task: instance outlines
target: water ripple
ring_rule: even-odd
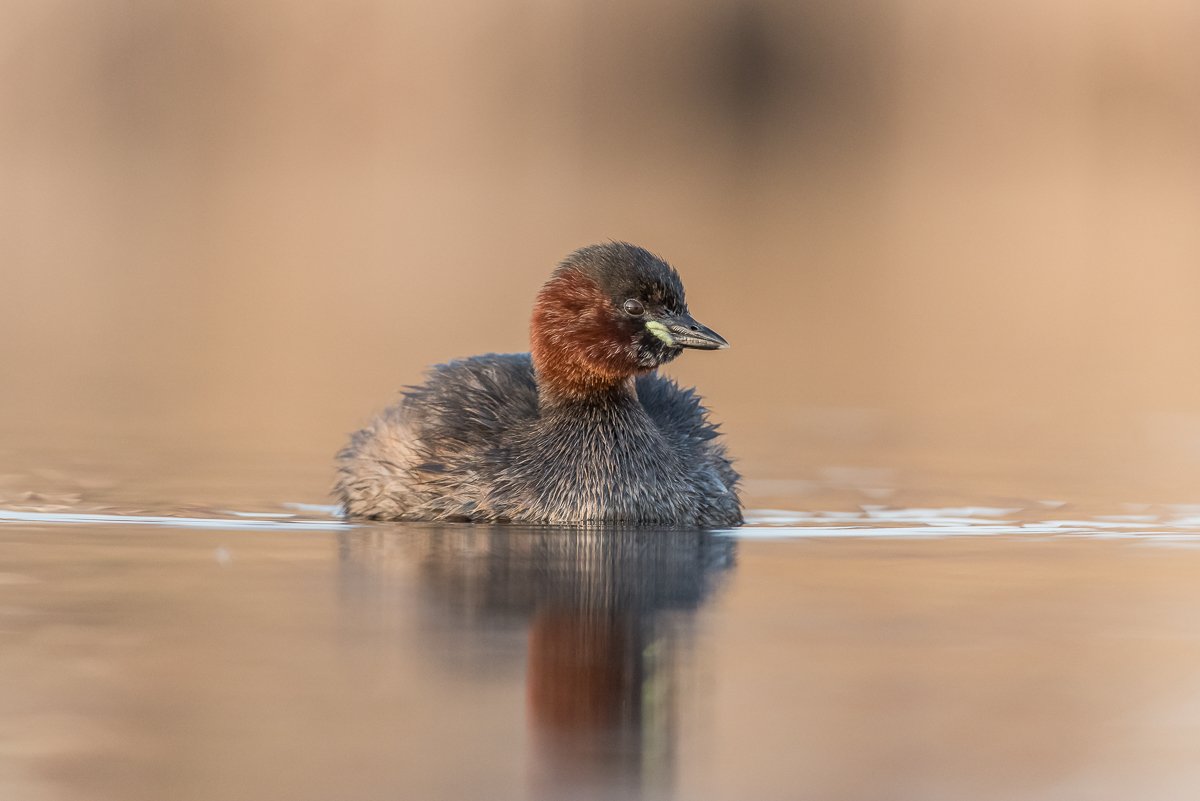
[[[1182,508],[1166,507],[1161,514],[1074,516],[1048,519],[1044,507],[1026,510],[1009,507],[956,507],[890,508],[870,506],[857,511],[798,511],[779,509],[758,509],[747,511],[747,525],[721,533],[741,539],[844,538],[934,538],[1005,535],[1022,536],[1086,537],[1110,539],[1129,538],[1167,542],[1200,542],[1200,518],[1192,507]],[[92,526],[97,525],[130,525],[219,530],[300,531],[341,531],[357,525],[340,518],[340,507],[331,505],[288,503],[278,507],[289,511],[252,511],[224,510],[186,514],[160,514],[10,509],[0,509],[0,524]]]

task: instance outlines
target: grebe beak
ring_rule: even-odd
[[[728,342],[716,332],[697,321],[688,314],[667,318],[662,321],[677,347],[710,350],[725,349],[730,347]]]

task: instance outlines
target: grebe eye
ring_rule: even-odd
[[[644,314],[644,307],[642,303],[635,299],[629,299],[624,302],[623,307],[624,311],[632,316],[640,316]]]

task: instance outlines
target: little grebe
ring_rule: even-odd
[[[678,272],[650,252],[627,243],[608,243],[579,249],[562,263],[539,292],[531,319],[531,354],[487,354],[436,366],[423,385],[407,389],[402,400],[354,435],[340,455],[336,491],[349,517],[383,520],[549,523],[626,523],[705,527],[733,526],[742,522],[737,480],[718,433],[696,394],[653,372],[688,348],[711,350],[729,347],[725,339],[690,317]]]

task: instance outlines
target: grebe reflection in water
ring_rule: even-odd
[[[393,604],[410,604],[416,591],[424,633],[437,646],[421,650],[445,672],[473,680],[510,676],[524,661],[527,720],[534,746],[534,785],[546,797],[588,784],[623,785],[632,790],[669,782],[673,756],[680,649],[688,646],[691,619],[735,564],[735,542],[730,538],[702,531],[597,528],[421,527],[357,529],[340,534],[344,598],[384,618]],[[528,628],[524,651],[505,649],[504,631],[517,638]]]

